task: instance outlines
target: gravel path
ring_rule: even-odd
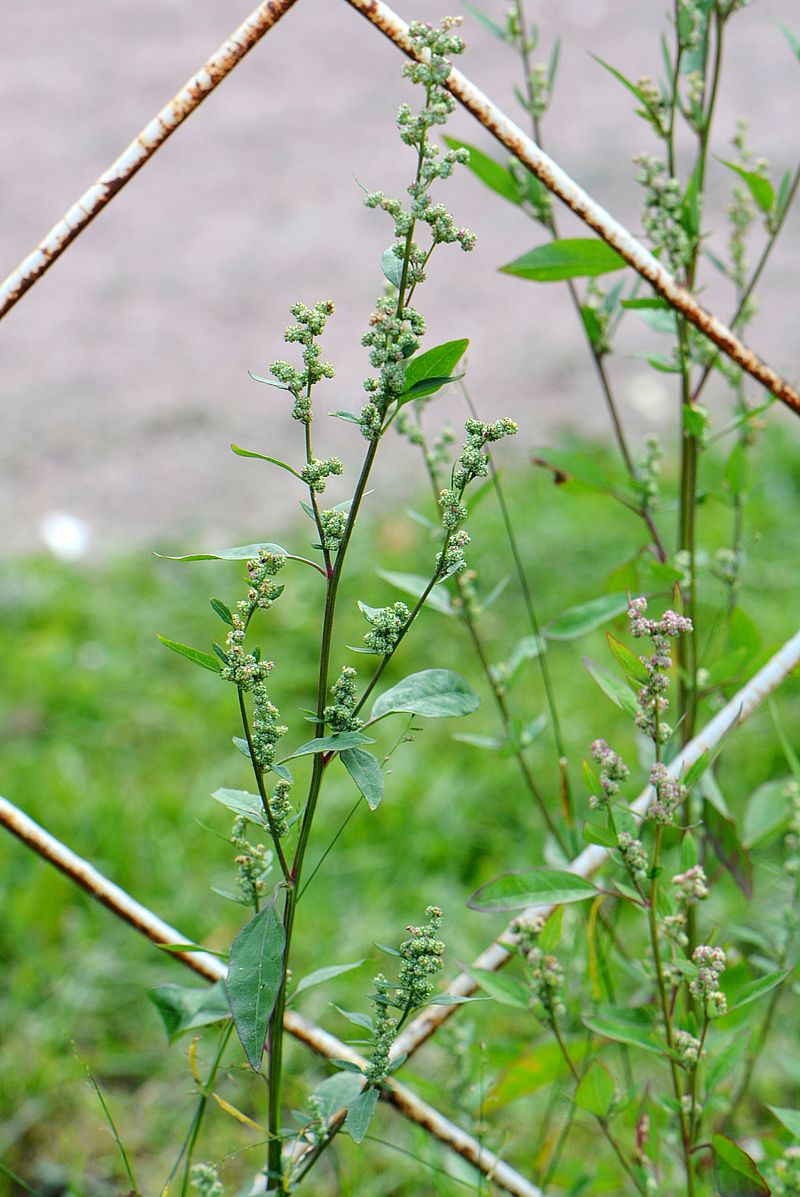
[[[282,353],[282,332],[292,300],[336,299],[326,350],[339,373],[320,400],[321,410],[358,405],[367,362],[358,341],[381,280],[377,263],[391,236],[385,216],[364,209],[358,184],[397,193],[406,179],[409,157],[394,136],[394,110],[407,93],[398,52],[339,0],[301,0],[2,324],[3,398],[0,432],[0,550],[19,551],[41,544],[43,526],[51,539],[85,535],[96,553],[166,544],[221,545],[251,534],[276,535],[298,498],[280,475],[266,491],[262,466],[230,455],[231,440],[278,455],[293,452],[283,396],[248,379]],[[246,13],[230,0],[75,0],[68,5],[42,0],[36,5],[5,5],[0,16],[0,40],[5,50],[0,99],[7,118],[0,133],[3,186],[0,262],[9,271]],[[429,318],[430,342],[470,335],[470,385],[485,413],[513,415],[524,423],[517,454],[552,438],[565,424],[604,433],[606,421],[563,287],[530,285],[498,274],[496,268],[542,239],[521,213],[493,198],[465,172],[447,188],[448,207],[480,236],[475,254],[444,253],[420,299]],[[528,0],[547,52],[555,34],[562,35],[562,66],[554,108],[547,121],[548,149],[598,200],[636,230],[639,203],[630,156],[653,145],[619,85],[588,57],[593,52],[633,77],[659,70],[657,39],[664,0]],[[725,157],[738,113],[750,115],[753,145],[778,175],[796,162],[800,72],[775,22],[797,27],[796,0],[760,0],[731,23],[728,72],[720,99],[716,154]],[[778,370],[797,375],[796,262],[800,224],[796,212],[765,281],[763,308],[748,338]],[[612,364],[624,409],[639,433],[659,425],[673,406],[670,380],[631,355],[657,346],[652,334],[632,329],[624,345],[631,359]],[[514,115],[515,57],[468,17],[465,72]],[[320,418],[315,430],[351,463],[362,447],[352,427]],[[398,445],[388,456],[384,499],[413,486],[409,455]],[[721,229],[728,172],[715,169],[708,224]],[[434,20],[456,7],[453,0],[422,0],[404,15]],[[491,150],[484,132],[459,112],[452,131]],[[715,284],[707,294],[725,316],[731,298]],[[81,521],[55,531],[54,511]],[[500,19],[506,3],[483,0],[484,8]],[[455,399],[441,405],[459,417]]]

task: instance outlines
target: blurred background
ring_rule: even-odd
[[[229,454],[231,441],[281,455],[292,453],[284,397],[248,379],[284,353],[282,335],[292,301],[332,297],[338,307],[325,341],[338,378],[320,397],[321,411],[357,405],[368,363],[358,341],[383,280],[378,261],[391,236],[387,216],[364,209],[360,185],[398,195],[407,181],[411,157],[393,128],[397,105],[409,96],[399,52],[345,2],[300,0],[2,323],[3,397],[0,431],[0,548],[19,551],[48,541],[70,552],[153,547],[193,535],[210,545],[240,533],[246,511],[265,537],[297,507],[288,487],[265,498],[264,470]],[[0,272],[9,272],[247,13],[231,1],[81,0],[66,6],[47,0],[37,5],[4,5],[0,17],[5,66],[0,80],[3,219],[0,223]],[[520,457],[565,424],[605,436],[607,421],[565,288],[501,276],[496,269],[545,239],[541,229],[461,170],[442,196],[458,221],[479,234],[475,253],[442,252],[419,301],[429,320],[430,343],[462,336],[471,338],[468,376],[474,399],[486,415],[513,414],[523,425],[513,451]],[[632,78],[662,71],[658,41],[667,6],[659,0],[542,0],[527,7],[541,31],[541,59],[561,37],[561,63],[552,110],[545,120],[546,148],[569,173],[635,233],[639,228],[640,194],[631,155],[655,146],[628,93],[589,56],[596,53]],[[728,158],[737,116],[748,114],[754,151],[769,158],[774,180],[796,161],[800,70],[777,24],[796,18],[796,0],[758,0],[731,24],[713,153]],[[761,310],[747,337],[775,368],[791,375],[796,368],[796,262],[800,222],[795,210],[761,288]],[[639,432],[658,428],[673,408],[673,381],[635,357],[659,340],[634,319],[620,343],[631,359],[610,365],[625,417]],[[464,71],[522,124],[527,120],[511,90],[521,80],[518,56],[466,14]],[[707,224],[721,249],[731,173],[712,164]],[[329,445],[351,462],[362,449],[351,427],[319,419]],[[468,115],[458,112],[450,131],[504,159],[503,152]],[[416,485],[416,467],[395,445],[386,495]],[[460,8],[457,0],[422,0],[401,14],[431,21]],[[712,277],[704,297],[725,317],[733,310],[729,289]],[[483,0],[484,11],[502,23],[505,3]],[[440,409],[461,419],[457,395]],[[582,235],[580,226],[562,218],[564,234]]]

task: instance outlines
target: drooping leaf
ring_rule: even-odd
[[[636,1047],[649,1053],[663,1055],[663,1049],[654,1038],[652,1021],[644,1011],[626,1008],[604,1007],[596,1014],[582,1016],[582,1022],[590,1030],[608,1039]]]
[[[589,238],[575,238],[553,241],[538,247],[500,268],[502,272],[532,281],[549,282],[581,277],[593,277],[626,268],[627,262],[606,242]]]
[[[530,870],[507,873],[479,887],[467,901],[469,908],[485,912],[510,911],[537,905],[555,905],[591,899],[596,897],[598,891],[592,883],[573,873],[557,869],[538,868]]]
[[[400,397],[401,403],[435,393],[450,381],[455,381],[451,376],[455,367],[465,352],[469,344],[467,338],[443,343],[411,358],[405,366],[405,388]]]
[[[610,1110],[615,1094],[615,1084],[613,1078],[607,1068],[597,1060],[593,1060],[586,1072],[581,1079],[576,1089],[573,1100],[580,1109],[599,1117],[605,1117]]]
[[[263,460],[267,462],[275,465],[289,473],[295,477],[302,480],[301,475],[292,467],[280,459],[260,453],[256,451],[250,451],[231,443],[231,448],[234,453],[241,457]]]
[[[635,718],[638,711],[638,705],[635,696],[626,683],[602,665],[584,656],[583,664],[602,691],[609,697],[614,704],[631,716]]]
[[[158,633],[157,637],[162,644],[176,653],[212,672],[219,674],[222,666],[220,660],[215,656],[168,639]]]
[[[628,595],[623,593],[601,595],[595,599],[568,609],[544,627],[543,633],[546,638],[552,640],[569,640],[574,639],[600,626],[625,611],[628,605]]]
[[[767,1106],[773,1114],[791,1134],[796,1140],[800,1141],[800,1110],[771,1106]]]
[[[352,963],[322,967],[306,975],[299,981],[292,997],[292,1001],[301,993],[311,988],[324,983],[336,977],[359,968],[365,963],[365,958]]]
[[[226,985],[229,1003],[235,1026],[249,1063],[256,1073],[260,1070],[266,1034],[282,978],[285,935],[283,923],[274,903],[270,902],[262,908],[238,934],[232,943]]]
[[[759,1172],[753,1159],[731,1139],[721,1134],[713,1134],[712,1139],[715,1183],[719,1197],[770,1197],[770,1188]]]
[[[465,149],[469,151],[468,169],[489,188],[501,197],[518,206],[522,203],[520,189],[513,173],[505,166],[471,144],[446,135],[443,139],[450,149]]]
[[[758,173],[747,169],[733,162],[721,159],[717,159],[721,164],[737,174],[743,181],[758,208],[765,214],[771,212],[775,203],[775,190],[769,179]]]
[[[373,743],[374,740],[360,732],[338,732],[330,735],[313,739],[304,744],[283,760],[288,760],[307,755],[314,755],[319,753],[336,752],[354,748],[366,743]]]
[[[530,992],[523,982],[506,974],[480,968],[471,967],[465,970],[480,986],[483,991],[495,999],[501,1004],[516,1008],[528,1010],[531,1004],[531,996]]]
[[[359,748],[350,748],[341,752],[339,758],[356,784],[371,810],[376,810],[383,797],[384,791],[384,778],[379,761],[373,754]]]
[[[345,1123],[345,1127],[355,1143],[360,1144],[366,1135],[378,1102],[379,1094],[378,1088],[369,1085],[349,1105]]]
[[[393,251],[393,247],[389,247],[383,254],[381,260],[381,268],[385,278],[396,288],[399,290],[402,279],[402,274],[403,262]]]
[[[236,814],[250,821],[263,827],[268,826],[262,801],[259,795],[236,789],[220,788],[212,793],[212,798]]]
[[[471,713],[477,709],[480,703],[479,697],[459,674],[447,669],[431,669],[409,675],[379,697],[374,703],[370,717],[371,721],[382,718],[389,714],[401,712],[436,718],[461,716]]]
[[[404,593],[409,594],[418,599],[426,589],[430,580],[420,575],[390,571],[385,571],[380,569],[376,571],[378,576]],[[425,607],[430,607],[446,615],[454,616],[455,612],[452,606],[451,597],[444,586],[436,586],[427,597]]]
[[[163,559],[185,562],[212,560],[229,560],[234,561],[256,559],[262,549],[270,553],[290,555],[287,551],[279,545],[272,543],[261,543],[235,547],[215,552],[200,553],[178,556],[155,553],[154,555]]]
[[[340,1108],[347,1107],[354,1101],[361,1091],[363,1082],[356,1074],[348,1072],[338,1072],[324,1080],[315,1088],[313,1095],[315,1101],[314,1114],[326,1120],[330,1119]]]
[[[189,988],[171,984],[159,986],[148,990],[147,995],[161,1016],[169,1041],[173,1042],[186,1031],[229,1019],[231,1014],[226,997],[224,983],[220,980],[209,988]]]

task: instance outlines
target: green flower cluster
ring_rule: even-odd
[[[264,892],[267,876],[273,856],[262,843],[254,845],[248,841],[246,833],[247,820],[239,816],[234,821],[231,834],[231,842],[237,850],[235,861],[237,868],[237,884],[243,901],[249,905],[254,905]]]
[[[681,222],[683,198],[680,182],[667,174],[665,162],[643,152],[634,156],[634,162],[641,168],[636,180],[644,189],[644,210],[642,225],[654,248],[663,252],[672,271],[677,274],[690,262],[694,251],[694,243]]]
[[[405,603],[398,601],[393,606],[377,609],[362,608],[365,617],[371,626],[370,631],[363,636],[367,649],[385,656],[393,651],[401,636],[410,616],[410,611]]]
[[[337,457],[320,460],[313,457],[300,471],[300,475],[313,493],[322,493],[325,489],[327,478],[331,476],[340,476],[343,472],[343,462]]]
[[[489,457],[482,452],[485,445],[517,432],[517,425],[513,420],[506,418],[487,424],[477,419],[468,419],[465,424],[466,436],[463,448],[453,467],[450,487],[443,490],[439,497],[439,504],[442,509],[442,524],[445,534],[445,548],[435,557],[442,578],[465,569],[464,549],[470,542],[470,536],[461,526],[467,515],[467,509],[463,503],[463,495],[470,482],[489,473]]]
[[[458,243],[465,252],[475,247],[475,236],[469,230],[459,227],[444,205],[432,201],[430,190],[435,181],[450,178],[456,165],[468,162],[468,150],[442,150],[428,139],[431,128],[445,123],[457,104],[444,86],[452,67],[446,56],[461,53],[464,48],[461,38],[452,32],[459,20],[445,17],[440,28],[412,22],[409,32],[412,44],[421,60],[405,64],[403,75],[425,89],[425,103],[416,114],[407,103],[400,106],[396,121],[402,142],[417,150],[417,171],[407,190],[411,202],[386,196],[381,190],[367,194],[365,202],[369,208],[384,210],[392,219],[395,242],[386,256],[395,259],[394,264],[384,262],[384,271],[394,288],[394,295],[380,298],[361,343],[370,350],[369,359],[378,374],[365,380],[364,387],[369,397],[360,414],[361,433],[369,440],[378,439],[389,407],[399,398],[405,387],[404,362],[414,354],[425,331],[424,317],[408,302],[416,286],[425,281],[426,266],[436,245]],[[430,244],[426,249],[414,240],[416,226],[426,225],[430,234]]]
[[[524,960],[526,976],[531,992],[531,1005],[537,1017],[544,1023],[550,1026],[567,1011],[562,999],[565,980],[563,971],[556,957],[543,951],[538,940],[546,922],[539,916],[516,918],[511,925],[511,931],[517,941],[519,954]]]
[[[357,674],[354,668],[343,665],[338,678],[331,688],[331,693],[334,699],[334,703],[325,707],[324,714],[324,719],[332,732],[355,731],[359,730],[363,722],[353,714],[357,699],[356,680]]]
[[[289,831],[289,821],[294,812],[289,799],[292,783],[286,779],[280,778],[276,784],[269,802],[269,808],[275,833],[279,839],[285,838]]]
[[[305,369],[299,370],[282,360],[273,362],[270,368],[271,374],[294,395],[295,402],[291,417],[308,426],[312,420],[311,401],[311,388],[323,378],[334,378],[334,369],[330,363],[322,361],[320,349],[315,340],[325,329],[327,317],[334,312],[334,303],[329,301],[321,301],[311,308],[300,302],[294,304],[290,310],[297,322],[287,327],[284,340],[289,343],[300,343],[303,347],[302,357]]]
[[[348,519],[348,513],[338,507],[337,509],[326,510],[320,513],[320,521],[322,529],[322,547],[332,553],[338,552],[346,527]]]

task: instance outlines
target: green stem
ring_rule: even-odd
[[[223,1029],[207,1081],[203,1087],[188,1132],[173,1166],[162,1188],[162,1192],[166,1192],[180,1165],[182,1159],[186,1154],[186,1163],[183,1174],[180,1197],[186,1197],[189,1183],[192,1156],[202,1125],[216,1078],[221,1064],[225,1049],[233,1030],[233,1022]]]

